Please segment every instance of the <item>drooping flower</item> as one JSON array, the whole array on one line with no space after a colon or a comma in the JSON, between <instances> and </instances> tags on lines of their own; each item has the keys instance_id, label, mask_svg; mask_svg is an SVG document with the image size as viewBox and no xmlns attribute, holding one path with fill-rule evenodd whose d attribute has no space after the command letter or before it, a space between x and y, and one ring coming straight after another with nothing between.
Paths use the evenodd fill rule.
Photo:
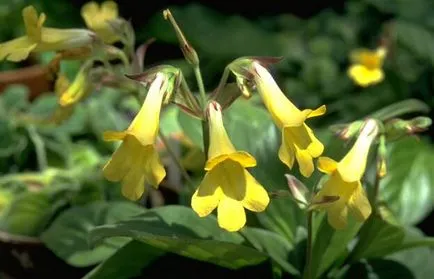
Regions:
<instances>
[{"instance_id":1,"label":"drooping flower","mask_svg":"<svg viewBox=\"0 0 434 279\"><path fill-rule=\"evenodd\" d=\"M157 73L155 78L151 84L145 100L140 110L128 128L122 132L109 131L104 133L104 140L109 141L122 140L121 144L104 167L103 172L107 180L115 182L122 181L122 194L126 197L132 200L136 200L140 198L144 192L145 182L157 188L166 175L166 171L160 161L160 157L156 148L155 143L159 128L159 120L160 112L164 96L168 86L167 78L165 74Z\"/></svg>"},{"instance_id":2,"label":"drooping flower","mask_svg":"<svg viewBox=\"0 0 434 279\"><path fill-rule=\"evenodd\" d=\"M338 162L326 157L319 158L318 163L319 170L329 175L328 179L324 184L321 190L317 193L313 199L313 203L319 203L328 197L335 196L340 197L337 201L317 206L318 208L327 210L329 224L336 229L341 229L346 228L348 213L351 213L358 221L362 222L366 220L371 213L371 207L360 181L365 171L368 154L372 143L378 134L378 127L375 120L367 120L358 137L354 145L342 160Z\"/></svg>"},{"instance_id":3,"label":"drooping flower","mask_svg":"<svg viewBox=\"0 0 434 279\"><path fill-rule=\"evenodd\" d=\"M59 103L62 107L66 107L76 103L87 96L91 92L93 87L90 79L90 75L89 71L91 67L91 63L87 62L88 63L83 64L76 76L73 82L68 86L66 90L61 93L59 97ZM58 79L59 83L61 81Z\"/></svg>"},{"instance_id":4,"label":"drooping flower","mask_svg":"<svg viewBox=\"0 0 434 279\"><path fill-rule=\"evenodd\" d=\"M118 8L117 4L113 1L105 1L100 5L93 1L87 3L82 7L81 11L81 15L85 22L87 27L92 30L106 43L111 44L120 38L115 32L109 22L118 18Z\"/></svg>"},{"instance_id":5,"label":"drooping flower","mask_svg":"<svg viewBox=\"0 0 434 279\"><path fill-rule=\"evenodd\" d=\"M220 105L216 102L209 103L208 110L207 110L209 122L209 140L208 159L205 166L206 173L204 178L192 197L191 204L193 209L199 216L203 217L209 215L216 207L219 226L229 231L237 231L245 225L246 219L245 208L251 211L258 212L265 210L269 202L269 197L266 191L245 168L256 166L256 160L249 153L242 151L236 151L229 138L223 125L222 114Z\"/></svg>"},{"instance_id":6,"label":"drooping flower","mask_svg":"<svg viewBox=\"0 0 434 279\"><path fill-rule=\"evenodd\" d=\"M315 136L312 130L305 123L306 119L322 115L327 111L325 105L314 110L306 109L301 111L286 97L274 80L271 74L260 64L254 61L254 81L265 105L271 115L273 120L277 126L282 132L282 142L279 151L279 159L291 169L294 165L294 161L297 160L301 174L306 177L310 176L314 170L313 159L320 156L324 150L324 146Z\"/></svg>"},{"instance_id":7,"label":"drooping flower","mask_svg":"<svg viewBox=\"0 0 434 279\"><path fill-rule=\"evenodd\" d=\"M44 12L39 17L36 9L32 6L28 6L23 9L22 14L26 30L26 35L0 44L0 60L8 59L7 60L16 62L26 59L31 52L56 51L82 47L88 45L92 42L94 35L91 31L83 29L62 29L43 27L43 24L46 19Z\"/></svg>"},{"instance_id":8,"label":"drooping flower","mask_svg":"<svg viewBox=\"0 0 434 279\"><path fill-rule=\"evenodd\" d=\"M348 74L353 81L362 87L366 87L381 82L384 78L384 73L382 69L383 63L387 53L387 51L384 47L380 47L374 51L367 49L361 49L355 50L351 53L350 58L353 63L348 70Z\"/></svg>"}]
</instances>

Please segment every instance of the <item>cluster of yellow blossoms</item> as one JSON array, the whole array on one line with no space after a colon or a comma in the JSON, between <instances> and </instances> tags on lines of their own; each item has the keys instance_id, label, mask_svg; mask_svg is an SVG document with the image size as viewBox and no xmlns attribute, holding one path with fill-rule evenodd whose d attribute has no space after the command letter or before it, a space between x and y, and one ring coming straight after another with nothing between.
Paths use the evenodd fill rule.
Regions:
<instances>
[{"instance_id":1,"label":"cluster of yellow blossoms","mask_svg":"<svg viewBox=\"0 0 434 279\"><path fill-rule=\"evenodd\" d=\"M323 115L326 111L325 105L315 109L300 110L286 97L264 65L260 60L248 58L244 60L247 74L235 73L240 90L248 84L253 85L248 90L256 90L261 97L275 124L280 130L282 134L278 157L291 170L296 161L301 174L309 178L314 171L314 159L318 158L318 169L330 176L322 188L313 198L311 203L328 212L329 223L335 228L342 228L346 226L348 212L352 213L358 220L363 221L371 214L371 208L360 181L365 169L369 149L377 134L376 121L368 121L350 151L339 163L321 156L325 148L306 123L306 119ZM210 100L206 106L205 119L209 129L209 145L205 167L206 175L191 198L191 207L200 216L207 216L217 208L218 225L229 231L237 231L244 227L246 220L245 209L256 212L265 211L270 201L269 195L262 185L246 169L257 166L255 158L245 151L236 151L225 130L222 115L222 107L214 100ZM171 77L167 72L161 71L148 78L150 85L147 95L140 110L128 128L121 132L110 131L103 134L106 141L123 141L103 168L104 175L109 181L121 182L123 195L132 200L138 200L144 192L146 184L158 187L166 175L156 147L156 140L158 136L160 112L166 96L175 90ZM30 52L51 51L59 51L88 46L100 39L109 45L119 39L119 34L114 25L118 16L117 5L109 0L100 6L93 2L83 5L82 15L89 29L69 29L63 30L44 27L45 14L39 16L32 6L27 7L22 11L27 35L0 45L0 60L20 61L27 58ZM356 64L349 69L349 74L358 84L365 86L378 82L384 78L381 69L386 50L380 48L377 52L361 51L354 55L353 59ZM91 66L84 64L73 83L60 86L64 91L60 99L60 104L65 107L75 103L90 91L87 71ZM328 197L338 197L331 202L323 202Z\"/></svg>"},{"instance_id":2,"label":"cluster of yellow blossoms","mask_svg":"<svg viewBox=\"0 0 434 279\"><path fill-rule=\"evenodd\" d=\"M245 151L237 151L231 142L224 127L221 106L215 101L210 101L206 110L206 118L209 128L209 146L207 160L204 168L207 173L192 197L191 206L199 216L208 216L216 207L219 226L229 231L236 231L242 228L246 222L245 209L256 212L264 211L270 202L269 195L261 184L246 169L257 165L255 158ZM162 105L162 100L168 89L167 85L168 77L159 72L152 82L146 98L141 109L126 132L107 132L103 138L110 140L119 140L123 141L104 168L104 174L110 181L122 181L122 191L126 197L136 200L144 193L144 182L157 187L164 177L165 172L154 146L157 136L160 109ZM369 149L377 134L377 124L373 120L367 122L354 145L347 155L338 163L328 158L320 157L318 169L330 175L328 180L312 200L312 204L320 204L316 207L328 210L329 223L336 228L345 228L348 210L361 222L371 214L371 208L361 185L360 180L364 172ZM313 159L319 157L325 148L305 122L307 118L323 115L326 110L325 106L312 110L299 110L282 92L266 68L257 61L253 61L251 79L260 94L276 125L282 132L282 142L278 154L281 161L290 168L297 162L301 173L308 178L314 170ZM337 196L338 200L326 204L321 201L327 196Z\"/></svg>"}]
</instances>

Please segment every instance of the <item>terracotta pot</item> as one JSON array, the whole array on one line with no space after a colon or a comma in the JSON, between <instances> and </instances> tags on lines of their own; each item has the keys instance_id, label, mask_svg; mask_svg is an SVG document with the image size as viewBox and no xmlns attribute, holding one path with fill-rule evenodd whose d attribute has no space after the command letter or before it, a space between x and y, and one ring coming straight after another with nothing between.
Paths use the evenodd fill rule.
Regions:
<instances>
[{"instance_id":1,"label":"terracotta pot","mask_svg":"<svg viewBox=\"0 0 434 279\"><path fill-rule=\"evenodd\" d=\"M8 233L0 231L0 271L8 278L19 279L24 278L28 279L45 278L55 278L76 279L81 278L94 267L84 268L77 268L69 265L59 258L50 250L37 238L24 236L12 235Z\"/></svg>"},{"instance_id":2,"label":"terracotta pot","mask_svg":"<svg viewBox=\"0 0 434 279\"><path fill-rule=\"evenodd\" d=\"M27 86L30 90L29 95L29 99L32 100L41 94L52 91L53 86L52 81L48 80L49 75L49 71L46 66L38 65L34 65L26 67L8 71L0 72L0 95L7 86L14 84L22 84Z\"/></svg>"}]
</instances>

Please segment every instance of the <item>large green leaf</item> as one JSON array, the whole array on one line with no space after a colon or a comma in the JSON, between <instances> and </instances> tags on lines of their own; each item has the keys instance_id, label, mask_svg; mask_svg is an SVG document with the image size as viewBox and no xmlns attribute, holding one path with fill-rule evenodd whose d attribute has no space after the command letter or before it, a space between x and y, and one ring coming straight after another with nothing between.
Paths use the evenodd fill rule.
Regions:
<instances>
[{"instance_id":1,"label":"large green leaf","mask_svg":"<svg viewBox=\"0 0 434 279\"><path fill-rule=\"evenodd\" d=\"M404 279L415 279L415 278L411 270L401 263L392 260L380 259L375 260L363 261L352 264L342 279L355 279L353 278L362 279L396 279L400 278Z\"/></svg>"},{"instance_id":2,"label":"large green leaf","mask_svg":"<svg viewBox=\"0 0 434 279\"><path fill-rule=\"evenodd\" d=\"M95 202L87 205L73 207L63 212L41 236L41 238L45 245L57 255L71 265L80 267L93 265L102 261L109 257L119 248L130 240L123 238L114 238L106 240L92 249L89 245L88 241L89 231L100 225L108 224L127 219L143 212L144 208L138 206L130 202Z\"/></svg>"},{"instance_id":3,"label":"large green leaf","mask_svg":"<svg viewBox=\"0 0 434 279\"><path fill-rule=\"evenodd\" d=\"M266 255L256 250L242 245L243 238L240 234L226 232L219 228L214 217L210 216L205 218L201 218L189 208L181 206L172 205L156 208L148 211L141 215L126 221L111 225L100 226L94 229L91 233L91 243L97 243L108 237L120 236L129 237L143 242L158 248L187 257L216 264L228 268L235 269L258 264L267 259Z\"/></svg>"},{"instance_id":4,"label":"large green leaf","mask_svg":"<svg viewBox=\"0 0 434 279\"><path fill-rule=\"evenodd\" d=\"M380 258L398 251L421 246L429 246L434 247L434 238L430 237L425 237L414 228L406 228L391 224L382 219L373 213L361 229L358 243L357 244L352 253L352 260L358 260L362 258Z\"/></svg>"},{"instance_id":5,"label":"large green leaf","mask_svg":"<svg viewBox=\"0 0 434 279\"><path fill-rule=\"evenodd\" d=\"M326 271L342 257L346 255L348 251L348 246L350 242L357 234L362 224L355 221L350 215L346 229L336 230L329 225L326 215L318 215L317 221L320 221L319 227L314 235L312 253L311 263L312 277L314 278L318 277Z\"/></svg>"},{"instance_id":6,"label":"large green leaf","mask_svg":"<svg viewBox=\"0 0 434 279\"><path fill-rule=\"evenodd\" d=\"M434 152L431 145L423 141L417 140L413 138L408 138L395 143L389 148L388 163L388 174L382 179L380 192L381 198L385 201L396 217L402 224L409 225L415 224L422 220L431 210L433 206L434 196Z\"/></svg>"},{"instance_id":7,"label":"large green leaf","mask_svg":"<svg viewBox=\"0 0 434 279\"><path fill-rule=\"evenodd\" d=\"M165 254L163 250L156 248L139 241L132 240L113 254L113 255L100 264L87 274L83 279L128 279L140 275L142 269L151 264L156 259Z\"/></svg>"},{"instance_id":8,"label":"large green leaf","mask_svg":"<svg viewBox=\"0 0 434 279\"><path fill-rule=\"evenodd\" d=\"M415 279L424 279L431 278L434 273L434 264L433 266L434 258L434 251L427 247L420 247L416 248L398 252L389 256L385 259L395 260L405 266L412 271Z\"/></svg>"},{"instance_id":9,"label":"large green leaf","mask_svg":"<svg viewBox=\"0 0 434 279\"><path fill-rule=\"evenodd\" d=\"M278 234L273 232L262 229L256 228L244 228L241 233L250 243L254 247L258 250L263 252L267 254L285 271L291 274L298 275L300 274L300 271L295 268L288 260L290 254L293 249L293 245L284 238Z\"/></svg>"}]
</instances>

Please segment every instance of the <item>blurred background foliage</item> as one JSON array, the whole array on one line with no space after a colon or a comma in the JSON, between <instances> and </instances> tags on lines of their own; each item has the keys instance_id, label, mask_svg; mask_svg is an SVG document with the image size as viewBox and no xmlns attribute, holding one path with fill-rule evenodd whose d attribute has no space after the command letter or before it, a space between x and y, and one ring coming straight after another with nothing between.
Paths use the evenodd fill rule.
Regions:
<instances>
[{"instance_id":1,"label":"blurred background foliage","mask_svg":"<svg viewBox=\"0 0 434 279\"><path fill-rule=\"evenodd\" d=\"M171 26L162 18L161 9L169 7L189 40L199 54L206 87L210 91L215 88L226 65L240 56L281 56L283 60L272 68L273 74L284 92L299 108L313 108L327 104L327 115L312 121L326 147L325 155L339 159L349 145L337 139L328 128L330 124L345 123L362 118L387 105L410 98L419 99L434 109L434 2L429 0L368 0L328 1L302 1L298 4L270 1L246 6L236 3L185 2L181 4L158 1L118 1L121 15L133 23L138 45L153 37L157 40L149 49L144 63L148 67L165 62L181 68L191 87L195 87L191 68L184 60ZM120 130L126 127L138 108L134 101L121 92L104 88L76 106L71 118L59 126L25 120L51 115L57 109L55 94L44 94L32 102L28 101L29 90L19 84L6 88L0 98L0 206L0 229L16 234L39 237L58 256L73 266L91 266L106 260L87 278L103 278L107 267L114 261L127 261L124 252L150 260L136 264L128 272L133 273L163 255L151 240L156 233L168 232L166 227L150 219L141 225L149 231L141 236L142 242L107 241L97 245L96 249L87 247L86 232L93 227L123 220L142 210L124 201L117 185L105 181L100 170L117 145L101 141L104 130ZM381 183L381 194L387 208L401 224L418 226L428 235L434 235L432 210L434 203L434 153L432 143L434 132L432 128L418 138L412 137L388 145L389 174ZM213 225L204 224L209 235L204 236L213 241L224 240L233 243L247 243L261 251L277 251L272 256L288 274L295 274L303 265L302 241L305 237L304 214L288 199L275 199L264 213L249 217L249 225L262 227L270 231L253 228L242 236L212 235ZM259 164L251 173L270 190L287 189L284 174L288 172L276 157L280 136L257 97L253 96L250 100L238 100L225 114L226 127L236 147L248 151L257 158ZM176 145L195 186L200 182L203 164L200 122L172 107L164 110L161 122L162 129L175 142L180 133L188 137L188 144ZM348 77L349 53L356 48L376 48L383 36L390 42L389 55L384 66L386 79L379 84L368 88L357 87ZM48 15L47 26L68 28L85 27L79 13L84 0L35 0L30 3ZM422 262L434 259L430 249L415 254L420 260L408 261L410 251L392 254L391 259L362 262L352 266L344 278L352 278L351 274L388 265L395 269L397 261L405 274L410 268L418 279L432 271L421 271ZM167 156L162 157L169 166L169 177L160 191L150 191L143 201L149 207L165 204L189 204L192 187L179 188L180 175L170 171L171 163ZM6 41L24 33L21 10L29 1L13 0L0 2L0 41ZM20 63L1 62L0 71L12 70L35 64L46 64L54 55L48 52ZM64 62L61 69L72 79L80 65L75 62ZM203 251L187 256L213 263L219 257L218 250L209 261ZM247 251L240 251L233 259L244 256L252 261L259 261L260 256ZM177 220L163 208L152 213L164 220ZM103 228L95 232L94 241L116 232ZM335 261L341 256L341 249L321 251ZM177 244L163 238L166 251L177 253ZM194 232L176 231L178 237L204 235L200 228ZM369 190L375 174L375 163L367 172ZM10 178L18 173L26 173L21 184ZM317 174L305 181L310 186L320 178ZM59 241L59 235L77 245L73 247L65 241ZM341 236L337 234L329 237L339 243ZM149 246L145 256L139 245ZM229 266L232 259L227 257L228 262L217 264ZM404 231L393 231L404 238ZM198 220L191 216L189 225ZM286 262L289 252L292 264ZM152 225L162 230L149 230ZM275 242L264 243L268 237ZM31 191L35 186L43 190ZM229 246L221 251L231 251Z\"/></svg>"}]
</instances>

